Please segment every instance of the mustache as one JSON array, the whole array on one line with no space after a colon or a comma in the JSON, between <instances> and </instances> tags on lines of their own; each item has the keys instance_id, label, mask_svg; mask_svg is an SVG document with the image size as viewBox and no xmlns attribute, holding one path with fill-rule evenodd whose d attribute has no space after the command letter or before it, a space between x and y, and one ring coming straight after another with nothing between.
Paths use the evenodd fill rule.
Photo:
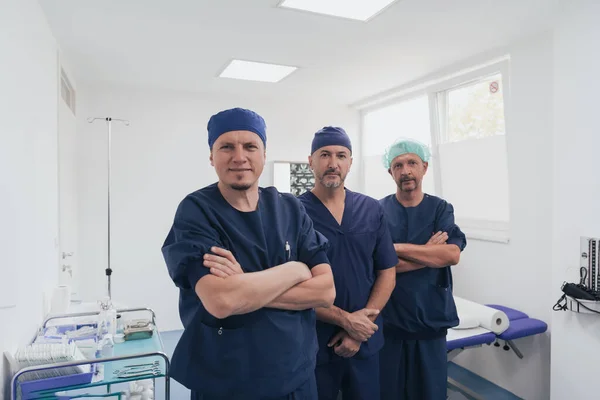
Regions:
<instances>
[{"instance_id":1,"label":"mustache","mask_svg":"<svg viewBox=\"0 0 600 400\"><path fill-rule=\"evenodd\" d=\"M416 179L413 177L401 177L400 180L400 182L406 182L411 181Z\"/></svg>"},{"instance_id":2,"label":"mustache","mask_svg":"<svg viewBox=\"0 0 600 400\"><path fill-rule=\"evenodd\" d=\"M328 169L323 173L324 177L326 175L340 175L340 173L335 169Z\"/></svg>"}]
</instances>

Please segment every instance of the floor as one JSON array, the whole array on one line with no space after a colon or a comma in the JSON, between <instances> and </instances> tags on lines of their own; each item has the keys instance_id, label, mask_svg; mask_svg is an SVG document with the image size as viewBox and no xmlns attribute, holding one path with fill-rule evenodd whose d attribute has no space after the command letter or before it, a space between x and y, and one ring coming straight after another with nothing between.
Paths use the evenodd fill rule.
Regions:
<instances>
[{"instance_id":1,"label":"floor","mask_svg":"<svg viewBox=\"0 0 600 400\"><path fill-rule=\"evenodd\" d=\"M511 393L490 383L486 380L471 372L453 363L449 363L449 375L463 383L467 383L470 388L474 388L487 400L519 400L519 398ZM169 331L162 333L163 343L165 347L165 351L170 358L182 332L180 331ZM190 391L177 382L171 379L171 386L170 395L172 400L185 400L189 399ZM164 383L158 380L156 386L156 400L164 400ZM469 400L471 399L458 392L450 391L448 400Z\"/></svg>"},{"instance_id":2,"label":"floor","mask_svg":"<svg viewBox=\"0 0 600 400\"><path fill-rule=\"evenodd\" d=\"M448 375L456 381L464 384L466 383L470 389L474 391L481 397L485 399L502 400L522 400L522 399L510 392L492 383L478 375L452 362L448 363ZM464 397L451 397L451 399L457 399L470 398L462 396Z\"/></svg>"}]
</instances>

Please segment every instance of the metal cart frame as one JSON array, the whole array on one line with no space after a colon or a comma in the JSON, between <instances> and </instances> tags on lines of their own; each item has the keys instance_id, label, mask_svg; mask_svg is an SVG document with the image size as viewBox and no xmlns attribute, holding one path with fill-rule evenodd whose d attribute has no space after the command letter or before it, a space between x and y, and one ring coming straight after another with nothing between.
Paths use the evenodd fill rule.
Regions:
<instances>
[{"instance_id":1,"label":"metal cart frame","mask_svg":"<svg viewBox=\"0 0 600 400\"><path fill-rule=\"evenodd\" d=\"M165 378L165 400L170 400L170 379L169 375L170 369L170 361L167 355L162 351L156 351L150 352L111 357L105 357L101 358L77 361L45 364L23 368L16 372L11 380L11 400L16 400L17 396L18 378L24 374L29 372L42 371L57 368L71 367L92 364L101 364L109 362L160 356L165 362L164 380ZM84 317L89 316L99 315L101 311L91 311L78 313L51 315L46 318L39 329L38 334L46 328L49 321L58 319ZM149 308L127 308L125 309L117 309L117 313L121 314L128 313L146 311L150 312L152 316L152 322L155 328L157 334L161 349L164 350L164 346L157 328L155 312ZM146 376L138 376L136 380L153 379L154 383L156 378L151 373ZM109 382L103 385L94 383L93 387L100 387L105 385L110 394L110 386L114 383ZM51 389L58 393L61 388ZM87 385L83 385L77 389L84 389Z\"/></svg>"}]
</instances>

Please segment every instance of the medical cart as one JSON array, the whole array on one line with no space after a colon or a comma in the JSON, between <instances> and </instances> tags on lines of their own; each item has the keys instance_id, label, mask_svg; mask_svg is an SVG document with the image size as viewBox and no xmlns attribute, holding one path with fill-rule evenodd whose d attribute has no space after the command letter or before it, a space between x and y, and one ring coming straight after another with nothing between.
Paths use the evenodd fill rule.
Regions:
<instances>
[{"instance_id":1,"label":"medical cart","mask_svg":"<svg viewBox=\"0 0 600 400\"><path fill-rule=\"evenodd\" d=\"M164 346L156 324L156 317L154 311L148 308L129 308L125 309L117 309L117 314L124 319L128 315L141 315L150 316L153 331L151 337L114 343L110 357L97 352L94 357L76 361L54 362L22 368L15 373L11 381L11 400L50 399L104 398L126 399L125 392L121 390L113 391L114 387L121 387L127 383L151 380L154 396L156 396L156 379L164 379L165 399L170 400L169 358L164 352ZM52 315L45 319L36 336L43 334L50 325L60 327L56 320L69 320L69 326L84 326L88 324L81 319L94 320L90 317L98 316L101 311L92 311L58 315ZM65 374L59 373L73 367L83 368L83 373ZM56 376L37 379L40 373ZM84 393L90 388L94 393Z\"/></svg>"}]
</instances>

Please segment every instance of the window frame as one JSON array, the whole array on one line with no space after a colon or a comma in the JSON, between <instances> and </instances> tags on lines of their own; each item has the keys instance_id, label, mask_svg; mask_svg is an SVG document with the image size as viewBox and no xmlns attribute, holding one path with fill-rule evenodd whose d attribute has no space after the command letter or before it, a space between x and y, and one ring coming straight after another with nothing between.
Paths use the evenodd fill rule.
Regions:
<instances>
[{"instance_id":1,"label":"window frame","mask_svg":"<svg viewBox=\"0 0 600 400\"><path fill-rule=\"evenodd\" d=\"M441 111L440 95L451 90L471 85L494 75L500 74L502 78L501 89L504 105L504 117L505 131L504 136L507 143L506 155L508 168L508 137L511 127L510 76L510 58L504 58L479 67L474 68L422 84L415 85L412 89L398 90L397 96L393 92L388 92L388 99L380 102L373 102L359 110L360 116L360 141L362 149L366 146L365 127L364 123L366 114L376 110L407 101L426 95L429 101L431 145L431 157L433 164L434 184L436 195L443 198L443 185L441 179L441 166L439 160L439 146L441 142L441 124L443 117L448 118ZM507 221L499 222L495 221L471 219L458 220L457 223L469 239L509 244L510 240L510 227L511 223L510 210L510 196L508 196L509 217ZM361 184L364 188L366 178L364 168L361 168ZM510 168L508 185L510 191Z\"/></svg>"}]
</instances>

